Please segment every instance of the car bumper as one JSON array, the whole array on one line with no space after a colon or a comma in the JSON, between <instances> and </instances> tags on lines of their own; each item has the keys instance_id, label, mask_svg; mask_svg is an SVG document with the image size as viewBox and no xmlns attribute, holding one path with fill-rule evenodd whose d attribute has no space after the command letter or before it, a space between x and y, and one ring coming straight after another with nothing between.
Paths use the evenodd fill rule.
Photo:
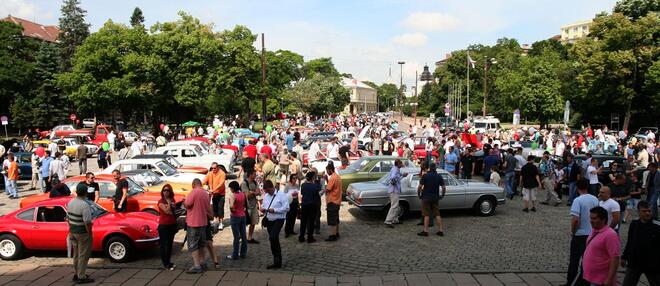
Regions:
<instances>
[{"instance_id":1,"label":"car bumper","mask_svg":"<svg viewBox=\"0 0 660 286\"><path fill-rule=\"evenodd\" d=\"M498 199L497 202L498 205L504 205L506 201L506 199L502 198L500 199Z\"/></svg>"},{"instance_id":2,"label":"car bumper","mask_svg":"<svg viewBox=\"0 0 660 286\"><path fill-rule=\"evenodd\" d=\"M141 249L146 249L155 247L159 245L160 237L152 237L154 238L149 238L134 240L136 248Z\"/></svg>"},{"instance_id":3,"label":"car bumper","mask_svg":"<svg viewBox=\"0 0 660 286\"><path fill-rule=\"evenodd\" d=\"M361 209L369 211L377 211L381 210L386 206L379 204L364 204L351 196L347 196L346 198L349 204L349 205L353 205Z\"/></svg>"}]
</instances>

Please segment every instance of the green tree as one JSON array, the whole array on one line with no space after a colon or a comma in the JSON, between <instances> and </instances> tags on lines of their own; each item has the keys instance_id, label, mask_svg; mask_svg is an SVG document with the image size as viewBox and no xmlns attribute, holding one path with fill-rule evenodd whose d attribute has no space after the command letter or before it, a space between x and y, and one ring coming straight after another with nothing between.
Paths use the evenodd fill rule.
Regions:
<instances>
[{"instance_id":1,"label":"green tree","mask_svg":"<svg viewBox=\"0 0 660 286\"><path fill-rule=\"evenodd\" d=\"M657 121L658 105L653 105L653 96L658 92L645 89L646 81L653 83L653 73L647 73L660 54L660 45L658 45L658 36L660 32L660 18L657 13L650 13L638 19L634 20L619 13L604 15L596 18L591 28L589 38L579 41L570 50L576 60L577 80L580 90L576 97L577 101L585 103L581 108L584 112L585 118L593 121L607 122L609 118L609 113L624 113L623 129L627 128L633 120L641 122L652 122ZM644 103L643 107L635 104L633 110L633 103Z\"/></svg>"},{"instance_id":2,"label":"green tree","mask_svg":"<svg viewBox=\"0 0 660 286\"><path fill-rule=\"evenodd\" d=\"M559 78L558 74L561 67L561 56L557 53L549 51L539 56L522 58L519 69L509 71L499 76L495 81L495 85L501 93L507 95L500 98L505 105L519 108L522 116L529 118L538 119L543 127L552 119L556 118L562 109L564 101L561 93L562 89L562 84Z\"/></svg>"},{"instance_id":3,"label":"green tree","mask_svg":"<svg viewBox=\"0 0 660 286\"><path fill-rule=\"evenodd\" d=\"M305 78L312 78L316 74L320 74L327 77L339 77L340 74L335 67L333 63L331 58L320 58L314 59L309 61L304 64L303 69L303 74Z\"/></svg>"},{"instance_id":4,"label":"green tree","mask_svg":"<svg viewBox=\"0 0 660 286\"><path fill-rule=\"evenodd\" d=\"M660 12L660 0L619 0L615 5L613 11L616 13L621 13L628 17L633 19L637 19L647 15L650 12Z\"/></svg>"},{"instance_id":5,"label":"green tree","mask_svg":"<svg viewBox=\"0 0 660 286\"><path fill-rule=\"evenodd\" d=\"M144 18L142 10L138 7L137 6L134 10L130 19L130 23L132 27L144 27L144 22L145 18Z\"/></svg>"},{"instance_id":6,"label":"green tree","mask_svg":"<svg viewBox=\"0 0 660 286\"><path fill-rule=\"evenodd\" d=\"M68 114L71 110L66 96L56 87L54 78L55 74L59 72L61 67L60 58L61 52L56 44L46 42L42 42L36 54L35 61L35 67L33 75L32 84L34 87L30 92L19 95L14 103L11 107L14 120L19 127L37 127L48 128L60 122L66 121Z\"/></svg>"},{"instance_id":7,"label":"green tree","mask_svg":"<svg viewBox=\"0 0 660 286\"><path fill-rule=\"evenodd\" d=\"M547 40L538 41L533 43L530 50L528 54L530 56L538 56L543 54L546 50L550 50L555 52L559 54L562 58L566 59L568 56L568 50L565 45L563 45L558 41L554 39L545 39Z\"/></svg>"},{"instance_id":8,"label":"green tree","mask_svg":"<svg viewBox=\"0 0 660 286\"><path fill-rule=\"evenodd\" d=\"M287 97L292 103L296 107L297 111L308 112L313 115L324 115L330 113L340 113L350 101L350 91L342 85L339 77L326 77L320 74L316 74L310 78L306 78L296 83L293 88L286 91Z\"/></svg>"},{"instance_id":9,"label":"green tree","mask_svg":"<svg viewBox=\"0 0 660 286\"><path fill-rule=\"evenodd\" d=\"M70 70L71 64L72 66L71 60L76 50L90 34L89 29L89 24L85 22L86 11L80 7L80 0L64 0L61 9L62 17L59 18L59 23L60 33L58 38L62 46L62 59L64 70Z\"/></svg>"},{"instance_id":10,"label":"green tree","mask_svg":"<svg viewBox=\"0 0 660 286\"><path fill-rule=\"evenodd\" d=\"M7 114L13 99L28 92L30 80L32 76L34 66L33 59L33 55L36 50L36 41L22 36L22 27L11 22L0 21L0 103L0 114Z\"/></svg>"}]
</instances>

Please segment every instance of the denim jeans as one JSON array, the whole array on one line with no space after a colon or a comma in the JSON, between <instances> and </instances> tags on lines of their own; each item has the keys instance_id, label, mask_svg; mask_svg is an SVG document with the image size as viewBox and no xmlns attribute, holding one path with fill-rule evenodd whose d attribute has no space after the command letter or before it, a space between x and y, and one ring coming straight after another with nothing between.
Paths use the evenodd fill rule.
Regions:
<instances>
[{"instance_id":1,"label":"denim jeans","mask_svg":"<svg viewBox=\"0 0 660 286\"><path fill-rule=\"evenodd\" d=\"M505 192L507 196L513 196L513 180L515 173L515 172L511 171L513 172L507 172L505 175L504 182L504 186Z\"/></svg>"},{"instance_id":2,"label":"denim jeans","mask_svg":"<svg viewBox=\"0 0 660 286\"><path fill-rule=\"evenodd\" d=\"M17 180L7 180L6 183L6 190L11 197L18 197L17 190Z\"/></svg>"},{"instance_id":3,"label":"denim jeans","mask_svg":"<svg viewBox=\"0 0 660 286\"><path fill-rule=\"evenodd\" d=\"M246 216L241 217L237 217L231 216L230 218L231 228L233 236L233 246L232 257L234 258L241 257L245 257L247 254L247 247L246 224ZM239 252L239 243L240 245L240 255Z\"/></svg>"},{"instance_id":4,"label":"denim jeans","mask_svg":"<svg viewBox=\"0 0 660 286\"><path fill-rule=\"evenodd\" d=\"M575 198L577 197L576 182L573 182L569 183L569 195L568 204L572 204Z\"/></svg>"},{"instance_id":5,"label":"denim jeans","mask_svg":"<svg viewBox=\"0 0 660 286\"><path fill-rule=\"evenodd\" d=\"M5 192L7 195L11 195L10 194L8 183L8 178L7 176L3 174L3 180L5 187L4 185L5 191Z\"/></svg>"},{"instance_id":6,"label":"denim jeans","mask_svg":"<svg viewBox=\"0 0 660 286\"><path fill-rule=\"evenodd\" d=\"M648 197L650 197L650 201L649 202L651 205L652 216L655 218L659 217L658 216L658 203L659 195L660 195L657 191L655 192Z\"/></svg>"}]
</instances>

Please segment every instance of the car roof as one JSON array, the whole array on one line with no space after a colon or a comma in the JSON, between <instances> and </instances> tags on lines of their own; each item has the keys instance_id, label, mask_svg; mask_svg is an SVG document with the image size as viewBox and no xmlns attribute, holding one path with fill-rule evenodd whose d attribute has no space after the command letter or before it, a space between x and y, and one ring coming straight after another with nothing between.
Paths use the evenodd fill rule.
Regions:
<instances>
[{"instance_id":1,"label":"car roof","mask_svg":"<svg viewBox=\"0 0 660 286\"><path fill-rule=\"evenodd\" d=\"M131 176L144 173L147 172L154 173L154 172L148 169L137 169L133 170L123 171L121 174L124 176Z\"/></svg>"},{"instance_id":2,"label":"car roof","mask_svg":"<svg viewBox=\"0 0 660 286\"><path fill-rule=\"evenodd\" d=\"M153 153L149 154L139 155L133 157L133 159L163 159L171 157L173 157L172 155L166 154L158 154Z\"/></svg>"},{"instance_id":3,"label":"car roof","mask_svg":"<svg viewBox=\"0 0 660 286\"><path fill-rule=\"evenodd\" d=\"M417 174L420 172L420 168L418 167L405 167L400 169L400 172L404 173L413 174ZM445 170L440 168L437 168L436 171L439 174L448 174L450 173Z\"/></svg>"},{"instance_id":4,"label":"car roof","mask_svg":"<svg viewBox=\"0 0 660 286\"><path fill-rule=\"evenodd\" d=\"M132 158L128 159L124 159L116 162L119 163L154 163L159 162L165 160L162 158Z\"/></svg>"}]
</instances>

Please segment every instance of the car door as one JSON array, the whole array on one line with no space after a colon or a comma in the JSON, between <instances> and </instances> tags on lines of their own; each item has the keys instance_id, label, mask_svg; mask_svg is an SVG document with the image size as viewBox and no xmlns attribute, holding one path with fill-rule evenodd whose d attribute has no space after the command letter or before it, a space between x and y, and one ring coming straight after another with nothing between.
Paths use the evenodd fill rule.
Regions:
<instances>
[{"instance_id":1,"label":"car door","mask_svg":"<svg viewBox=\"0 0 660 286\"><path fill-rule=\"evenodd\" d=\"M59 250L66 249L68 230L68 224L66 221L67 214L65 210L62 206L54 205L47 206L41 206L37 208L36 218L32 228L39 234L34 236L34 240L40 245L42 246L41 249L54 250Z\"/></svg>"},{"instance_id":2,"label":"car door","mask_svg":"<svg viewBox=\"0 0 660 286\"><path fill-rule=\"evenodd\" d=\"M18 213L15 217L17 221L14 225L15 235L21 239L26 248L31 249L40 249L40 245L34 240L35 234L37 233L33 227L34 227L35 214L36 208L32 207L24 210Z\"/></svg>"},{"instance_id":3,"label":"car door","mask_svg":"<svg viewBox=\"0 0 660 286\"><path fill-rule=\"evenodd\" d=\"M445 183L446 190L445 197L441 199L439 205L440 209L451 209L464 208L466 191L465 193L465 185L457 180L449 174L445 173L440 173Z\"/></svg>"}]
</instances>

